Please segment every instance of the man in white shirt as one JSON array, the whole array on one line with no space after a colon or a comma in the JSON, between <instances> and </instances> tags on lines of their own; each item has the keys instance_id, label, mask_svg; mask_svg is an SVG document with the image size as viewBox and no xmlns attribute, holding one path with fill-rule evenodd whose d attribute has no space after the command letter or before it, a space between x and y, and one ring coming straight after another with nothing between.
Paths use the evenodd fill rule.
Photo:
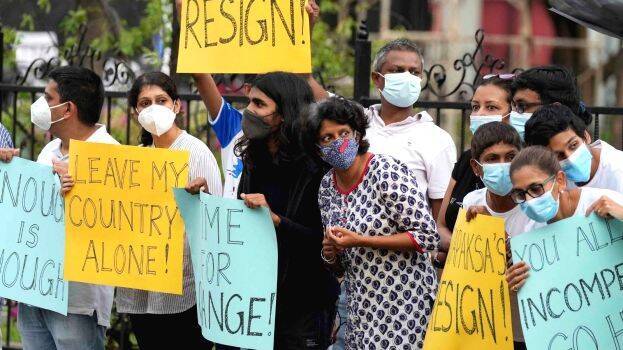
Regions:
<instances>
[{"instance_id":1,"label":"man in white shirt","mask_svg":"<svg viewBox=\"0 0 623 350\"><path fill-rule=\"evenodd\" d=\"M37 162L55 167L54 171L60 175L66 174L70 139L101 143L118 144L107 132L105 126L98 123L104 98L104 89L100 78L89 69L77 67L62 67L54 70L49 74L50 80L45 89L45 94L31 106L31 119L35 125L44 130L49 130L56 138L46 145L38 156ZM68 315L64 316L55 312L24 304L19 305L18 323L24 348L43 350L51 349L66 350L83 349L103 350L105 343L105 330L109 326L114 292L114 287L68 282Z\"/></svg>"},{"instance_id":2,"label":"man in white shirt","mask_svg":"<svg viewBox=\"0 0 623 350\"><path fill-rule=\"evenodd\" d=\"M555 104L540 107L525 124L525 140L528 145L541 145L549 148L556 154L571 186L589 187L607 189L623 193L623 153L600 139L591 144L591 138L583 121L572 112L566 105Z\"/></svg>"},{"instance_id":3,"label":"man in white shirt","mask_svg":"<svg viewBox=\"0 0 623 350\"><path fill-rule=\"evenodd\" d=\"M423 72L423 54L416 44L406 39L399 39L390 42L381 48L374 59L372 77L374 84L381 94L381 103L370 107L365 111L370 121L370 126L367 132L371 152L389 155L407 164L415 176L419 186L428 197L434 217L438 214L445 192L450 180L453 167L456 160L456 147L450 135L435 124L432 117L425 111L416 113L413 107L419 96L421 89L421 79Z\"/></svg>"}]
</instances>

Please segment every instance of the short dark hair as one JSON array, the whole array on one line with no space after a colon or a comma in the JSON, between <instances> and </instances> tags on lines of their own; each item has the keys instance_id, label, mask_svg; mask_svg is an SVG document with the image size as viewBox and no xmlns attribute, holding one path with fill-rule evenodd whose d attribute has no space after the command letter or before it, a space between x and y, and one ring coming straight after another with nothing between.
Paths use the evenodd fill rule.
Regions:
<instances>
[{"instance_id":1,"label":"short dark hair","mask_svg":"<svg viewBox=\"0 0 623 350\"><path fill-rule=\"evenodd\" d=\"M522 143L519 133L511 126L501 122L490 122L479 127L474 134L471 143L471 148L472 158L478 160L486 149L494 145L501 143L515 146L519 151L522 147Z\"/></svg>"},{"instance_id":2,"label":"short dark hair","mask_svg":"<svg viewBox=\"0 0 623 350\"><path fill-rule=\"evenodd\" d=\"M424 63L424 59L422 51L418 45L414 42L408 39L404 38L400 38L391 41L385 44L377 53L373 61L373 71L380 72L382 67L385 62L387 54L391 51L407 51L416 53L419 57L423 67Z\"/></svg>"},{"instance_id":3,"label":"short dark hair","mask_svg":"<svg viewBox=\"0 0 623 350\"><path fill-rule=\"evenodd\" d=\"M49 74L49 78L57 83L61 102L72 102L77 106L79 120L84 123L90 125L94 125L99 121L104 99L104 90L102 82L99 76L91 70L86 68L73 66L64 66L52 70Z\"/></svg>"},{"instance_id":4,"label":"short dark hair","mask_svg":"<svg viewBox=\"0 0 623 350\"><path fill-rule=\"evenodd\" d=\"M555 154L547 148L542 146L531 146L523 149L517 154L511 163L510 172L512 178L513 173L525 166L533 166L550 176L557 174L561 169L560 164Z\"/></svg>"},{"instance_id":5,"label":"short dark hair","mask_svg":"<svg viewBox=\"0 0 623 350\"><path fill-rule=\"evenodd\" d=\"M157 71L149 72L142 75L137 78L128 92L128 102L131 107L136 109L138 106L138 98L142 89L146 86L158 86L174 101L178 99L179 97L175 83L171 77L164 73ZM153 136L147 130L143 129L141 131L141 145L148 146L153 143Z\"/></svg>"},{"instance_id":6,"label":"short dark hair","mask_svg":"<svg viewBox=\"0 0 623 350\"><path fill-rule=\"evenodd\" d=\"M567 106L588 126L592 121L592 116L586 109L584 105L581 101L581 97L575 76L568 68L558 65L548 65L546 66L534 67L523 72L514 79L512 86L512 92L513 96L518 90L528 89L534 91L539 95L540 99L543 104L551 104L557 102Z\"/></svg>"},{"instance_id":7,"label":"short dark hair","mask_svg":"<svg viewBox=\"0 0 623 350\"><path fill-rule=\"evenodd\" d=\"M560 133L570 129L581 138L585 138L586 126L582 120L575 115L568 106L557 104L553 104L544 106L537 110L525 124L525 140L528 145L533 145L548 146L551 138Z\"/></svg>"},{"instance_id":8,"label":"short dark hair","mask_svg":"<svg viewBox=\"0 0 623 350\"><path fill-rule=\"evenodd\" d=\"M310 156L315 157L319 154L317 144L318 134L324 120L330 120L342 125L348 125L360 136L361 140L359 143L358 154L365 154L369 148L369 142L365 139L366 131L369 125L368 120L361 105L353 101L340 97L331 97L317 104L309 106L304 113L305 123L305 130L303 134L303 140L305 149Z\"/></svg>"}]
</instances>

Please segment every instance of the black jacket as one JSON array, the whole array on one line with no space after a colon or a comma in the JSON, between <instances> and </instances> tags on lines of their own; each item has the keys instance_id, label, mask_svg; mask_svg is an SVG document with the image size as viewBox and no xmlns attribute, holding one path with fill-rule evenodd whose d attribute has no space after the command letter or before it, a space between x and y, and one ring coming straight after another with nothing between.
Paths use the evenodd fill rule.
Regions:
<instances>
[{"instance_id":1,"label":"black jacket","mask_svg":"<svg viewBox=\"0 0 623 350\"><path fill-rule=\"evenodd\" d=\"M277 308L278 322L286 322L302 312L325 310L334 306L339 294L339 286L336 279L324 266L320 254L322 248L323 230L318 202L318 192L321 180L326 170L309 159L300 156L297 160L266 166L262 170L262 163L251 166L245 165L241 178L238 193L261 193L257 190L272 182L271 193L263 193L273 212L281 217L281 224L276 228L278 245L278 279ZM273 203L283 199L287 203ZM263 174L268 170L270 174Z\"/></svg>"}]
</instances>

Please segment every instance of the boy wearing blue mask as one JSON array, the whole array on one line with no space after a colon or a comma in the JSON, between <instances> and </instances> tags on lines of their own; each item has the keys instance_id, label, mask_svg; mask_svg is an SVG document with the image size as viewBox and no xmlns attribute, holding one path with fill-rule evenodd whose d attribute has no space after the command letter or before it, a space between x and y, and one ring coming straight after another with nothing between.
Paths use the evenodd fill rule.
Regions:
<instances>
[{"instance_id":1,"label":"boy wearing blue mask","mask_svg":"<svg viewBox=\"0 0 623 350\"><path fill-rule=\"evenodd\" d=\"M558 104L544 106L538 110L526 124L526 144L531 145L538 145L547 147L555 153L568 180L573 185L608 189L623 193L623 180L621 176L623 172L623 153L602 140L591 143L591 138L583 121L579 118L566 106Z\"/></svg>"},{"instance_id":2,"label":"boy wearing blue mask","mask_svg":"<svg viewBox=\"0 0 623 350\"><path fill-rule=\"evenodd\" d=\"M381 103L370 107L366 111L370 126L367 131L371 152L389 155L405 163L414 174L419 186L426 195L431 205L433 216L436 218L450 180L457 153L454 142L449 134L435 124L433 119L425 110L417 114L412 105L418 100L421 90L421 79L423 75L423 54L416 44L406 39L398 39L388 43L379 50L375 57L372 69L372 79L381 96Z\"/></svg>"},{"instance_id":3,"label":"boy wearing blue mask","mask_svg":"<svg viewBox=\"0 0 623 350\"><path fill-rule=\"evenodd\" d=\"M463 206L467 211L467 220L469 221L479 213L503 218L505 222L505 229L507 234L512 237L532 229L539 224L524 214L521 209L510 197L512 186L509 169L512 161L521 150L522 142L517 131L512 126L499 122L492 122L480 126L473 135L471 146L472 153L471 166L474 174L480 178L486 187L469 193L463 198ZM513 308L513 330L515 345L515 349L525 349L524 340L522 334L516 299L511 304Z\"/></svg>"}]
</instances>

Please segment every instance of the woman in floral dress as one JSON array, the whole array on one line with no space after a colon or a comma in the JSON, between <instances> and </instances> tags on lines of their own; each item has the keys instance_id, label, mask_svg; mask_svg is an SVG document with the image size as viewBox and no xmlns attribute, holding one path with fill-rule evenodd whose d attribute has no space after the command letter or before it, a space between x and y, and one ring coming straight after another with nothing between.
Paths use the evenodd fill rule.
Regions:
<instances>
[{"instance_id":1,"label":"woman in floral dress","mask_svg":"<svg viewBox=\"0 0 623 350\"><path fill-rule=\"evenodd\" d=\"M360 105L341 98L331 98L312 109L307 119L306 147L333 168L323 177L318 197L325 234L321 256L334 269L341 268L345 274L348 317L345 335L345 349L421 349L432 308L437 287L437 278L428 253L438 246L439 236L426 199L405 165L392 157L367 152L369 144L364 138L368 122Z\"/></svg>"}]
</instances>

